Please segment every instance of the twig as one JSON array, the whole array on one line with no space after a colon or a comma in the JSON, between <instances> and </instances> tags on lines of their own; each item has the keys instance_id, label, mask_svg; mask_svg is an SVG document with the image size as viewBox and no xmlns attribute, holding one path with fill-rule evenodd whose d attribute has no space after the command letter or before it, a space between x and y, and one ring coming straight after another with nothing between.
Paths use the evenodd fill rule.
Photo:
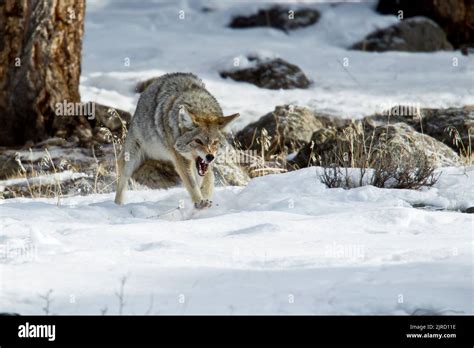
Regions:
<instances>
[{"instance_id":1,"label":"twig","mask_svg":"<svg viewBox=\"0 0 474 348\"><path fill-rule=\"evenodd\" d=\"M123 276L120 281L120 288L119 292L114 293L117 297L119 301L119 307L118 314L121 315L122 315L123 309L125 305L124 296L124 289L127 278L126 276Z\"/></svg>"},{"instance_id":2,"label":"twig","mask_svg":"<svg viewBox=\"0 0 474 348\"><path fill-rule=\"evenodd\" d=\"M150 302L148 308L145 313L145 315L149 315L152 312L154 304L154 296L152 293L150 296Z\"/></svg>"},{"instance_id":3,"label":"twig","mask_svg":"<svg viewBox=\"0 0 474 348\"><path fill-rule=\"evenodd\" d=\"M50 297L50 296L53 291L51 288L45 295L39 295L39 297L45 301L45 304L43 308L42 308L46 316L50 314L50 305L52 301Z\"/></svg>"}]
</instances>

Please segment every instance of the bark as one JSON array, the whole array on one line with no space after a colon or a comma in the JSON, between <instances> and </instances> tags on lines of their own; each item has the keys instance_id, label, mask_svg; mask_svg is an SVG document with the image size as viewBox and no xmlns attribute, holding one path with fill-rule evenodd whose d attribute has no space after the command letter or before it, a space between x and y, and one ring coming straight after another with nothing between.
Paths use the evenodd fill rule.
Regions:
<instances>
[{"instance_id":1,"label":"bark","mask_svg":"<svg viewBox=\"0 0 474 348\"><path fill-rule=\"evenodd\" d=\"M55 115L56 103L64 102L80 102L79 88L81 51L84 26L85 0L0 0L0 146L16 146L43 140L51 136L69 136L74 134L82 138L90 137L90 127L85 117L60 117Z\"/></svg>"}]
</instances>

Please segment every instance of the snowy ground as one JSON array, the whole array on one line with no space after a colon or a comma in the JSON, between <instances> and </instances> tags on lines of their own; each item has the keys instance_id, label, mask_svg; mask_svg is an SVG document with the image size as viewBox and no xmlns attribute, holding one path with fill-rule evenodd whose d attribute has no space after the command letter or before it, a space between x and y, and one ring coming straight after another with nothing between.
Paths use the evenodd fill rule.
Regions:
<instances>
[{"instance_id":1,"label":"snowy ground","mask_svg":"<svg viewBox=\"0 0 474 348\"><path fill-rule=\"evenodd\" d=\"M54 313L76 313L99 314L104 307L111 313L118 313L118 300L114 293L119 291L120 278L126 276L124 313L294 313L351 314L474 313L472 298L472 240L474 215L454 211L474 205L474 167L466 169L446 168L435 188L421 191L380 189L368 186L352 190L328 189L319 182L316 168L254 179L246 188L228 187L218 189L214 200L216 207L190 216L188 197L183 187L164 191L145 191L129 193L126 206L120 207L113 204L111 194L62 199L59 207L54 199L13 199L0 202L1 241L5 246L1 266L0 310L26 313L41 313L45 301L39 297L52 289L50 310ZM183 210L175 209L182 198L186 202ZM429 209L412 208L412 204L425 204Z\"/></svg>"},{"instance_id":2,"label":"snowy ground","mask_svg":"<svg viewBox=\"0 0 474 348\"><path fill-rule=\"evenodd\" d=\"M112 194L65 198L60 201L44 199L17 199L0 201L0 311L42 314L45 301L39 297L52 289L50 311L54 313L77 313L98 314L107 307L107 313L117 314L120 279L126 275L124 313L293 313L352 314L473 313L473 215L458 211L474 205L474 168L445 168L437 187L422 191L388 190L366 187L351 190L327 189L318 180L315 168L255 179L245 188L230 187L217 189L213 209L191 216L189 210L175 210L181 198L190 204L183 188L160 191L129 192L127 206L114 206ZM225 27L232 14L252 13L257 7L252 1L106 1L88 0L87 6L81 91L82 98L133 111L139 96L132 91L139 80L174 71L190 71L198 74L221 103L225 113L240 112L242 116L234 126L234 131L284 103L294 103L342 117L360 117L388 107L392 103L418 103L422 106L461 106L474 103L472 86L473 58L462 56L459 51L424 54L396 53L365 53L344 49L374 29L394 23L393 17L374 14L371 4L332 5L308 3L321 11L322 16L317 25L288 34L272 29L233 30ZM315 83L309 90L272 91L219 78L218 71L234 58L252 52L279 56L300 66ZM216 11L204 13L199 8L215 4ZM428 205L427 209L412 208L413 203ZM185 20L178 20L179 10L185 10ZM349 58L349 67L343 69L343 58ZM458 58L458 67L452 67L453 58Z\"/></svg>"}]
</instances>

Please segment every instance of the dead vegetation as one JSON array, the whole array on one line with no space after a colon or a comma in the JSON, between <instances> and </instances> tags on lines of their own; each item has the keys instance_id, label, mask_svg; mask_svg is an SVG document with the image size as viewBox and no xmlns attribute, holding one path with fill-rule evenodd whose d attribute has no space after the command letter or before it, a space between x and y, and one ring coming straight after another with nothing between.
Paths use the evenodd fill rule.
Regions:
<instances>
[{"instance_id":1,"label":"dead vegetation","mask_svg":"<svg viewBox=\"0 0 474 348\"><path fill-rule=\"evenodd\" d=\"M388 132L379 132L374 128L369 133L362 123L353 123L342 130L342 136L333 144L333 148L317 158L312 158L324 168L319 180L330 188L340 187L347 189L367 185L371 185L382 188L418 189L424 186L431 186L435 184L439 177L434 173L435 167L421 147L408 147L396 137L390 137Z\"/></svg>"},{"instance_id":2,"label":"dead vegetation","mask_svg":"<svg viewBox=\"0 0 474 348\"><path fill-rule=\"evenodd\" d=\"M448 133L452 140L452 144L457 148L463 163L466 166L471 166L474 162L474 154L472 150L472 136L473 128L469 128L467 131L467 143L464 141L458 129L453 126L449 126L444 130Z\"/></svg>"},{"instance_id":3,"label":"dead vegetation","mask_svg":"<svg viewBox=\"0 0 474 348\"><path fill-rule=\"evenodd\" d=\"M113 191L117 177L117 159L127 132L126 123L115 109L109 108L107 113L110 118L116 118L121 124L120 130L112 132L109 128L102 126L100 131L104 140L103 144L82 149L72 149L60 147L61 152L52 156L51 151L58 149L46 143L40 145L40 149L29 148L28 155L19 151L15 153L14 158L8 165L10 169L6 170L9 174L4 178L11 183L0 192L0 194L4 198L29 197L34 198L56 198L58 206L64 197L74 194L99 194ZM70 173L68 177L60 176L66 172ZM65 152L69 154L69 159L65 156ZM82 173L86 175L73 175ZM51 144L57 144L52 140Z\"/></svg>"},{"instance_id":4,"label":"dead vegetation","mask_svg":"<svg viewBox=\"0 0 474 348\"><path fill-rule=\"evenodd\" d=\"M238 133L234 141L234 147L239 151L245 155L248 160L241 163L247 170L250 177L254 177L278 173L282 173L294 169L288 161L288 156L297 151L306 144L308 138L311 136L312 130L307 130L323 127L322 122L313 115L308 109L290 105L277 106L274 111L264 116L256 123L247 127ZM310 122L309 127L304 122Z\"/></svg>"},{"instance_id":5,"label":"dead vegetation","mask_svg":"<svg viewBox=\"0 0 474 348\"><path fill-rule=\"evenodd\" d=\"M252 150L252 148L248 148L244 149L241 143L236 138L233 145L239 157L239 163L246 171L251 178L272 174L287 172L286 163L286 150L277 152L272 147L272 136L269 135L267 130L264 127L260 132L258 137L255 132L253 141L258 144L259 150Z\"/></svg>"}]
</instances>

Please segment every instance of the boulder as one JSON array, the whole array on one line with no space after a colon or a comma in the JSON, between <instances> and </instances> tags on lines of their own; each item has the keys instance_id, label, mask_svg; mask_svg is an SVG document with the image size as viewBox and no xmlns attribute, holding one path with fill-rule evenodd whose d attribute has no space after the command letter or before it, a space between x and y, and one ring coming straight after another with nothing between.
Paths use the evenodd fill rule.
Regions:
<instances>
[{"instance_id":1,"label":"boulder","mask_svg":"<svg viewBox=\"0 0 474 348\"><path fill-rule=\"evenodd\" d=\"M23 169L22 166L21 162L17 161L14 153L10 152L12 153L4 153L0 154L0 180L4 180L18 175L20 172L24 171L24 167Z\"/></svg>"},{"instance_id":2,"label":"boulder","mask_svg":"<svg viewBox=\"0 0 474 348\"><path fill-rule=\"evenodd\" d=\"M474 1L470 0L419 0L415 1L411 0L379 0L377 8L377 11L383 14L388 14L399 15L399 11L403 11L404 18L419 16L425 16L437 22L447 35L448 40L456 48L467 46L474 47Z\"/></svg>"},{"instance_id":3,"label":"boulder","mask_svg":"<svg viewBox=\"0 0 474 348\"><path fill-rule=\"evenodd\" d=\"M170 162L161 161L147 160L136 170L131 178L140 184L152 189L167 189L177 185L180 183L179 177Z\"/></svg>"},{"instance_id":4,"label":"boulder","mask_svg":"<svg viewBox=\"0 0 474 348\"><path fill-rule=\"evenodd\" d=\"M305 27L315 24L318 20L320 16L319 12L316 10L308 8L303 8L292 11L292 9L275 6L268 9L262 9L258 11L258 13L248 16L240 16L234 17L229 25L232 28L270 27L282 30L286 32L289 30Z\"/></svg>"},{"instance_id":5,"label":"boulder","mask_svg":"<svg viewBox=\"0 0 474 348\"><path fill-rule=\"evenodd\" d=\"M247 162L250 160L241 153L241 151L236 150L229 142L226 145L220 148L216 161L213 166L213 168L217 185L224 186L242 186L247 185L250 180L246 167Z\"/></svg>"},{"instance_id":6,"label":"boulder","mask_svg":"<svg viewBox=\"0 0 474 348\"><path fill-rule=\"evenodd\" d=\"M384 125L390 123L404 122L413 127L416 131L421 132L434 138L449 146L459 153L462 147L461 142L465 147L470 143L474 143L474 105L468 105L463 107L443 108L420 108L417 112L413 112L412 108L405 106L397 105L381 114L370 116L365 119L379 125Z\"/></svg>"},{"instance_id":7,"label":"boulder","mask_svg":"<svg viewBox=\"0 0 474 348\"><path fill-rule=\"evenodd\" d=\"M261 153L262 144L264 139L269 139L264 153L271 155L281 153L292 153L297 151L309 141L314 131L325 127L332 122L328 116L316 115L310 109L303 107L291 105L283 105L281 106L276 106L275 110L261 117L259 120L248 125L236 134L236 139L239 143L240 147L246 150L255 150Z\"/></svg>"},{"instance_id":8,"label":"boulder","mask_svg":"<svg viewBox=\"0 0 474 348\"><path fill-rule=\"evenodd\" d=\"M123 124L127 128L131 121L132 117L131 113L120 109L116 108L93 102L95 110L95 118L92 120L90 120L92 127L102 126L107 128L113 132L121 129Z\"/></svg>"},{"instance_id":9,"label":"boulder","mask_svg":"<svg viewBox=\"0 0 474 348\"><path fill-rule=\"evenodd\" d=\"M376 164L384 156L388 154L394 158L414 158L425 155L429 164L434 167L445 166L455 166L461 164L459 156L450 148L444 144L429 136L418 132L412 127L404 123L398 123L383 125L379 125L369 122L355 121L348 126L323 128L314 132L309 143L300 150L292 161L294 165L300 168L313 165L330 166L335 160L347 162L350 167L361 167L363 163L370 167Z\"/></svg>"},{"instance_id":10,"label":"boulder","mask_svg":"<svg viewBox=\"0 0 474 348\"><path fill-rule=\"evenodd\" d=\"M237 68L225 71L220 71L220 76L224 78L228 77L236 81L247 82L262 88L273 89L291 89L298 88L305 89L309 87L311 82L299 67L288 62L280 58L268 59L263 59L253 56L249 56L248 59L251 65L241 68Z\"/></svg>"},{"instance_id":11,"label":"boulder","mask_svg":"<svg viewBox=\"0 0 474 348\"><path fill-rule=\"evenodd\" d=\"M379 52L386 51L430 52L441 50L453 50L452 45L447 41L445 32L433 21L427 18L421 17L417 17L403 20L389 27L377 30L370 34L364 39L350 47L353 49L367 51L375 51Z\"/></svg>"}]
</instances>

